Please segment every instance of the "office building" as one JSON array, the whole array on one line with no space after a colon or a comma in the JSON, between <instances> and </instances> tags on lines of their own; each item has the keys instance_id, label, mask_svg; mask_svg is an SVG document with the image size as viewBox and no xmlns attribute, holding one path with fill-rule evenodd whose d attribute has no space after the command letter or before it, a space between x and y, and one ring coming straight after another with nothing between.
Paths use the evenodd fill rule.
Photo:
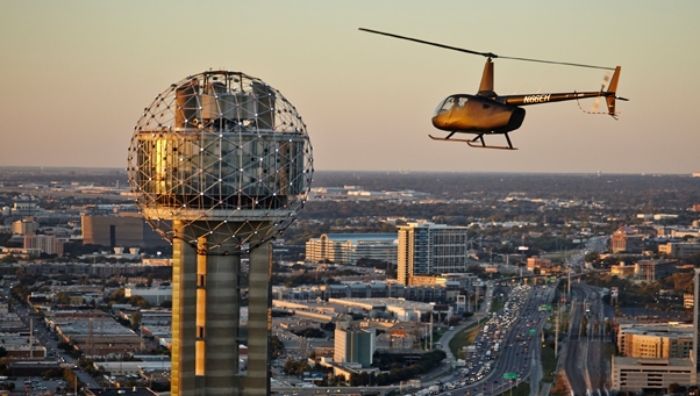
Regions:
<instances>
[{"instance_id":1,"label":"office building","mask_svg":"<svg viewBox=\"0 0 700 396\"><path fill-rule=\"evenodd\" d=\"M671 384L677 384L686 386L693 383L695 375L695 370L690 360L686 359L642 359L614 356L612 360L611 370L612 384L612 389L618 391L627 391L638 392L667 390Z\"/></svg>"},{"instance_id":2,"label":"office building","mask_svg":"<svg viewBox=\"0 0 700 396\"><path fill-rule=\"evenodd\" d=\"M700 241L696 242L669 242L665 244L659 244L658 249L659 254L672 258L686 259L696 255L700 255Z\"/></svg>"},{"instance_id":3,"label":"office building","mask_svg":"<svg viewBox=\"0 0 700 396\"><path fill-rule=\"evenodd\" d=\"M400 283L407 285L427 284L437 275L445 273L459 273L466 272L467 250L467 228L459 226L440 225L426 222L427 223L409 223L399 228L398 233L397 268L397 278Z\"/></svg>"},{"instance_id":4,"label":"office building","mask_svg":"<svg viewBox=\"0 0 700 396\"><path fill-rule=\"evenodd\" d=\"M685 359L689 358L693 343L693 329L691 325L673 323L659 324L620 324L617 334L617 339L618 349L622 356L634 358L661 359Z\"/></svg>"},{"instance_id":5,"label":"office building","mask_svg":"<svg viewBox=\"0 0 700 396\"><path fill-rule=\"evenodd\" d=\"M164 246L166 244L160 236L151 229L141 216L136 213L130 212L115 214L90 214L86 213L81 215L81 224L83 244L88 245L99 245L107 247L113 247L117 246L126 247L145 247Z\"/></svg>"},{"instance_id":6,"label":"office building","mask_svg":"<svg viewBox=\"0 0 700 396\"><path fill-rule=\"evenodd\" d=\"M374 329L360 329L348 324L342 324L338 323L335 330L334 337L334 362L338 364L360 364L363 368L370 367L373 361L373 355L376 349L376 335Z\"/></svg>"},{"instance_id":7,"label":"office building","mask_svg":"<svg viewBox=\"0 0 700 396\"><path fill-rule=\"evenodd\" d=\"M22 236L31 235L35 234L39 227L39 224L35 221L33 217L25 217L13 222L11 228L13 234Z\"/></svg>"},{"instance_id":8,"label":"office building","mask_svg":"<svg viewBox=\"0 0 700 396\"><path fill-rule=\"evenodd\" d=\"M612 390L619 391L644 392L649 391L657 392L669 389L670 384L688 386L697 383L698 361L700 310L698 302L700 295L700 269L696 268L693 275L694 287L693 321L691 330L692 344L688 359L671 358L673 354L684 353L687 343L687 335L678 335L675 351L671 346L672 342L668 340L668 348L663 347L664 342L660 338L649 337L639 334L638 348L634 347L636 335L632 335L632 340L626 337L618 341L624 344L618 344L620 350L647 356L662 356L666 353L670 358L652 359L614 356L612 360L611 370ZM631 334L635 331L630 329L627 333ZM640 325L634 325L637 327L641 329ZM677 329L683 327L678 325Z\"/></svg>"},{"instance_id":9,"label":"office building","mask_svg":"<svg viewBox=\"0 0 700 396\"><path fill-rule=\"evenodd\" d=\"M320 237L311 239L306 242L306 260L316 262L326 261L340 264L351 265L356 263L360 259L371 259L396 264L396 234L392 233L331 233L321 235Z\"/></svg>"},{"instance_id":10,"label":"office building","mask_svg":"<svg viewBox=\"0 0 700 396\"><path fill-rule=\"evenodd\" d=\"M24 244L23 246L27 251L39 254L55 255L61 257L63 254L64 241L53 235L46 235L40 234L38 235L32 234L24 236Z\"/></svg>"},{"instance_id":11,"label":"office building","mask_svg":"<svg viewBox=\"0 0 700 396\"><path fill-rule=\"evenodd\" d=\"M678 271L677 265L680 263L676 260L662 259L664 260L640 260L635 265L635 276L639 279L651 282L659 280L671 275Z\"/></svg>"},{"instance_id":12,"label":"office building","mask_svg":"<svg viewBox=\"0 0 700 396\"><path fill-rule=\"evenodd\" d=\"M624 252L629 253L641 253L644 246L643 241L646 236L630 228L625 227L621 227L612 234L611 239L611 249L612 253L620 253Z\"/></svg>"}]
</instances>

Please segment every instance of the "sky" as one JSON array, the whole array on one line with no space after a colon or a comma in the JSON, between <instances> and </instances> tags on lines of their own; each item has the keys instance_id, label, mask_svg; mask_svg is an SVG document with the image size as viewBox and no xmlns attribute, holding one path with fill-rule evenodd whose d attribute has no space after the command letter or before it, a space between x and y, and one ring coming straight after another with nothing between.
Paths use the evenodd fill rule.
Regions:
<instances>
[{"instance_id":1,"label":"sky","mask_svg":"<svg viewBox=\"0 0 700 396\"><path fill-rule=\"evenodd\" d=\"M137 118L159 92L188 75L214 68L236 70L261 78L284 94L299 110L310 131L316 170L507 172L687 173L700 170L700 136L697 122L700 60L700 1L498 1L278 1L79 1L3 0L0 23L0 166L57 166L126 167L127 149ZM476 92L485 59L358 31L360 26L496 54L623 67L618 92L632 101L618 103L619 121L607 116L584 114L575 101L529 107L522 127L510 135L518 151L470 149L464 144L429 141L427 133L439 134L429 122L436 105L449 94ZM597 90L605 75L603 71L495 60L495 91L502 94ZM501 144L502 136L495 136L489 142ZM588 110L593 101L580 102Z\"/></svg>"}]
</instances>

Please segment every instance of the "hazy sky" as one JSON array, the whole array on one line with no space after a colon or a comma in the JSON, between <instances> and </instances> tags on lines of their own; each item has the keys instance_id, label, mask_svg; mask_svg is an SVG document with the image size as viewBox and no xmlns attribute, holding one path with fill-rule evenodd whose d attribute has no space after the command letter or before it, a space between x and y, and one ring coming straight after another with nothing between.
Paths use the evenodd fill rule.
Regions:
<instances>
[{"instance_id":1,"label":"hazy sky","mask_svg":"<svg viewBox=\"0 0 700 396\"><path fill-rule=\"evenodd\" d=\"M211 68L229 68L260 77L281 91L297 107L309 127L317 170L371 170L588 172L592 171L682 173L700 170L699 100L700 84L700 1L438 1L175 1L4 1L0 4L0 165L85 166L126 167L127 149L135 121L158 92L187 75ZM504 55L623 66L618 93L633 100L619 103L620 119L582 114L575 102L528 107L522 128L511 135L518 152L470 149L462 144L429 141L427 134L436 132L429 121L440 99L452 93L475 93L484 59L356 31L361 26ZM496 91L500 94L598 89L605 73L601 71L496 60ZM501 143L499 135L491 141Z\"/></svg>"}]
</instances>

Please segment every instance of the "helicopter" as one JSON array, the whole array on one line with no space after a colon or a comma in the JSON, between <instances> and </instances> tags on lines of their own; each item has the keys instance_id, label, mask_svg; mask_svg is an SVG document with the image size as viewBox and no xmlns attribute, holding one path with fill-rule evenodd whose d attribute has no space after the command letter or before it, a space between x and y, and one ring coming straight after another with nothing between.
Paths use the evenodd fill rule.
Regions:
<instances>
[{"instance_id":1,"label":"helicopter","mask_svg":"<svg viewBox=\"0 0 700 396\"><path fill-rule=\"evenodd\" d=\"M628 101L627 98L617 96L616 92L621 70L621 66L610 67L528 58L515 57L498 55L492 52L481 52L394 34L360 27L360 31L396 38L469 54L482 56L487 58L477 94L458 94L450 95L437 106L432 121L433 127L449 133L444 137L429 135L432 140L467 143L470 147L495 149L516 150L511 141L509 133L518 129L522 125L526 113L522 106L541 104L564 101L578 100L586 98L605 98L607 106L607 114L617 119L616 100ZM497 58L549 64L553 64L614 71L606 90L604 85L597 91L508 95L498 95L494 90L494 64L493 59ZM503 133L506 139L507 145L487 145L483 136ZM469 139L453 138L456 133L476 134L474 138Z\"/></svg>"}]
</instances>

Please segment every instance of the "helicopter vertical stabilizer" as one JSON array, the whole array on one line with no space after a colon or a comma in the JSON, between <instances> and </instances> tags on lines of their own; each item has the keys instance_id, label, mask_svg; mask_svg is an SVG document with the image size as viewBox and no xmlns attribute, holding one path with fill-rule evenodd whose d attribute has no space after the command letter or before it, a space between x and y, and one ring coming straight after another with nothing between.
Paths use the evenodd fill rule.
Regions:
<instances>
[{"instance_id":1,"label":"helicopter vertical stabilizer","mask_svg":"<svg viewBox=\"0 0 700 396\"><path fill-rule=\"evenodd\" d=\"M494 64L490 58L488 58L485 64L478 92L478 95L483 96L491 97L496 96L494 89Z\"/></svg>"},{"instance_id":2,"label":"helicopter vertical stabilizer","mask_svg":"<svg viewBox=\"0 0 700 396\"><path fill-rule=\"evenodd\" d=\"M614 117L616 114L615 112L616 94L618 82L620 75L621 67L617 66L614 72L607 90L606 93L606 99L608 111L608 114Z\"/></svg>"}]
</instances>

